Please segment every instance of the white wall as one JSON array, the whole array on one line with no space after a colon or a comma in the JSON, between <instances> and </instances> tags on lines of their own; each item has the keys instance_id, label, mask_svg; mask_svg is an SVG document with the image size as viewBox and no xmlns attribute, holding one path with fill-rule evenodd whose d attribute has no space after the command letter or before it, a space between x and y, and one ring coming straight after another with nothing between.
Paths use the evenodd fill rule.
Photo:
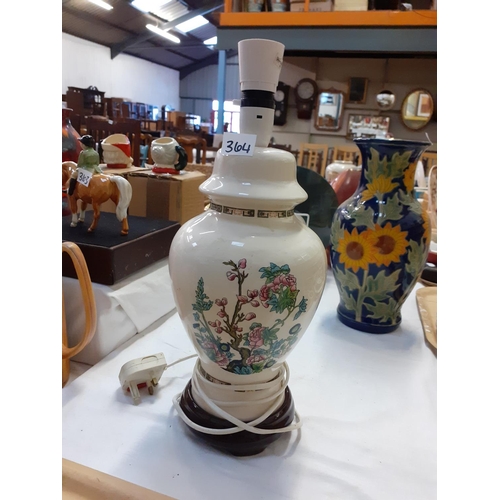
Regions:
<instances>
[{"instance_id":1,"label":"white wall","mask_svg":"<svg viewBox=\"0 0 500 500\"><path fill-rule=\"evenodd\" d=\"M181 110L185 112L201 116L202 120L209 120L212 109L212 100L217 99L218 71L218 65L210 65L195 71L180 81ZM227 59L225 85L225 100L240 99L238 57L235 56Z\"/></svg>"},{"instance_id":2,"label":"white wall","mask_svg":"<svg viewBox=\"0 0 500 500\"><path fill-rule=\"evenodd\" d=\"M66 93L68 86L84 88L95 86L101 91L105 91L105 97L126 98L133 102L141 102L156 106L169 105L180 111L179 88L179 72L126 54L120 54L112 61L109 48L73 36L62 32L62 94Z\"/></svg>"}]
</instances>

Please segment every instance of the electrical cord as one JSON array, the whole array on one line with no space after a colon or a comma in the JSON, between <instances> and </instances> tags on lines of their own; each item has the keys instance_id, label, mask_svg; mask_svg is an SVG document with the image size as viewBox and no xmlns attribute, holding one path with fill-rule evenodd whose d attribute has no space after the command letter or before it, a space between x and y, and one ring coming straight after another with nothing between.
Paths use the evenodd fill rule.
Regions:
<instances>
[{"instance_id":1,"label":"electrical cord","mask_svg":"<svg viewBox=\"0 0 500 500\"><path fill-rule=\"evenodd\" d=\"M250 422L244 422L225 411L216 404L221 402L210 399L203 390L200 383L202 376L200 372L200 360L198 359L193 373L192 382L193 389L212 411L215 415L232 423L234 427L223 429L214 429L201 426L192 421L184 412L180 406L181 392L174 397L172 402L182 420L191 428L202 433L213 435L226 435L246 431L256 434L263 435L290 432L298 429L303 425L300 416L295 410L295 422L280 429L262 429L256 427L274 413L282 403L280 396L284 393L289 381L289 370L286 361L281 367L277 376L271 381L259 384L245 385L237 384L225 385L215 384L203 378L203 383L216 385L218 390L231 392L266 391L275 390L272 395L256 400L223 403L227 406L251 406L276 400L264 414ZM192 355L181 359L169 365L170 366L196 356Z\"/></svg>"}]
</instances>

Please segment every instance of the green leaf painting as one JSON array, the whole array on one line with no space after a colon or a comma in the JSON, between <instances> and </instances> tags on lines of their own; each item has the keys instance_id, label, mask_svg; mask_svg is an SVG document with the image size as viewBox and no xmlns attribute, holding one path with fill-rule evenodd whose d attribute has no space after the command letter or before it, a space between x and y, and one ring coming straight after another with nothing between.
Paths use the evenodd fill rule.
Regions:
<instances>
[{"instance_id":1,"label":"green leaf painting","mask_svg":"<svg viewBox=\"0 0 500 500\"><path fill-rule=\"evenodd\" d=\"M389 197L384 201L379 203L378 207L380 215L379 216L379 220L391 220L398 221L402 218L403 205L398 198L397 194L392 195L394 196Z\"/></svg>"},{"instance_id":2,"label":"green leaf painting","mask_svg":"<svg viewBox=\"0 0 500 500\"><path fill-rule=\"evenodd\" d=\"M390 156L382 155L372 146L365 164L363 173L365 186L336 212L331 228L332 268L338 287L342 305L356 321L360 322L369 317L372 323L396 324L399 318L401 304L414 285L425 263L427 253L421 226L415 220L422 212L422 206L412 193L404 190L411 180L406 178L411 172L409 163L414 151L396 152ZM410 223L406 225L402 222L407 216Z\"/></svg>"}]
</instances>

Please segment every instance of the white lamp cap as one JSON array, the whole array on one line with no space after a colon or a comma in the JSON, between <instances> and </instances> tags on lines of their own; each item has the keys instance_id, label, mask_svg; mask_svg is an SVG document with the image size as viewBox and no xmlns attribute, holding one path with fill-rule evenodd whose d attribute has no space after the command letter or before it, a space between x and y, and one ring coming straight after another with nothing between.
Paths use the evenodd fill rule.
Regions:
<instances>
[{"instance_id":1,"label":"white lamp cap","mask_svg":"<svg viewBox=\"0 0 500 500\"><path fill-rule=\"evenodd\" d=\"M275 93L278 83L283 60L285 46L282 43L271 40L261 39L247 39L238 42L240 85L241 91L248 90L261 90Z\"/></svg>"}]
</instances>

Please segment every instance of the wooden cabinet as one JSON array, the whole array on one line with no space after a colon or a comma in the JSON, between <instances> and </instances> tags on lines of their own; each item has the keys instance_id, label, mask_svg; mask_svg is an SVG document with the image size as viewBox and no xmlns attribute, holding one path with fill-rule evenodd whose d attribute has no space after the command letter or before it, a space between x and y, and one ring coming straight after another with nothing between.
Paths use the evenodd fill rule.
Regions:
<instances>
[{"instance_id":1,"label":"wooden cabinet","mask_svg":"<svg viewBox=\"0 0 500 500\"><path fill-rule=\"evenodd\" d=\"M74 112L82 116L96 115L105 116L106 114L105 92L99 90L95 87L82 88L74 87L68 87L66 98L67 106L73 109Z\"/></svg>"}]
</instances>

